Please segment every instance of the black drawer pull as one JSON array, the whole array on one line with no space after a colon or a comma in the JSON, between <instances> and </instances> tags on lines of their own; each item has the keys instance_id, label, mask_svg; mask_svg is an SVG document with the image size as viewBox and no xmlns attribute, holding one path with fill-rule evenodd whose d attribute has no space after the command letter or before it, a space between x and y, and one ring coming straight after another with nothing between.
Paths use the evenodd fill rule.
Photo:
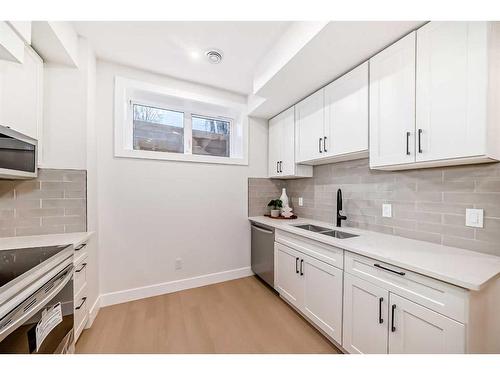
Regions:
<instances>
[{"instance_id":1,"label":"black drawer pull","mask_svg":"<svg viewBox=\"0 0 500 375\"><path fill-rule=\"evenodd\" d=\"M391 321L392 319L391 326L391 331L394 332L396 331L395 322L394 320L395 316L395 312L396 306L397 305L393 304L391 310Z\"/></svg>"},{"instance_id":2,"label":"black drawer pull","mask_svg":"<svg viewBox=\"0 0 500 375\"><path fill-rule=\"evenodd\" d=\"M375 263L374 266L381 269L397 274L403 276L405 275L405 272L393 270L380 265L380 264Z\"/></svg>"},{"instance_id":3,"label":"black drawer pull","mask_svg":"<svg viewBox=\"0 0 500 375\"><path fill-rule=\"evenodd\" d=\"M87 263L82 263L82 265L80 269L75 270L76 273L78 273L82 271L87 265Z\"/></svg>"},{"instance_id":4,"label":"black drawer pull","mask_svg":"<svg viewBox=\"0 0 500 375\"><path fill-rule=\"evenodd\" d=\"M327 137L325 136L323 140L323 148L325 153L327 152L326 143Z\"/></svg>"},{"instance_id":5,"label":"black drawer pull","mask_svg":"<svg viewBox=\"0 0 500 375\"><path fill-rule=\"evenodd\" d=\"M304 261L305 260L301 259L300 264L300 274L301 276L304 275L303 270L303 263Z\"/></svg>"},{"instance_id":6,"label":"black drawer pull","mask_svg":"<svg viewBox=\"0 0 500 375\"><path fill-rule=\"evenodd\" d=\"M379 300L379 324L382 324L384 321L382 317L382 303L384 299L382 298L384 297L380 297Z\"/></svg>"},{"instance_id":7,"label":"black drawer pull","mask_svg":"<svg viewBox=\"0 0 500 375\"><path fill-rule=\"evenodd\" d=\"M409 144L410 132L406 132L406 155L410 155Z\"/></svg>"},{"instance_id":8,"label":"black drawer pull","mask_svg":"<svg viewBox=\"0 0 500 375\"><path fill-rule=\"evenodd\" d=\"M299 273L298 264L299 258L297 257L295 262L296 268L296 273L298 274Z\"/></svg>"},{"instance_id":9,"label":"black drawer pull","mask_svg":"<svg viewBox=\"0 0 500 375\"><path fill-rule=\"evenodd\" d=\"M82 244L76 248L75 247L75 251L78 251L85 247L87 244L85 243L83 244Z\"/></svg>"},{"instance_id":10,"label":"black drawer pull","mask_svg":"<svg viewBox=\"0 0 500 375\"><path fill-rule=\"evenodd\" d=\"M85 304L87 297L83 297L82 300L81 304L77 307L74 309L77 310L81 309L84 304Z\"/></svg>"},{"instance_id":11,"label":"black drawer pull","mask_svg":"<svg viewBox=\"0 0 500 375\"><path fill-rule=\"evenodd\" d=\"M424 152L422 151L421 142L421 136L423 131L422 129L418 129L418 152L420 153Z\"/></svg>"},{"instance_id":12,"label":"black drawer pull","mask_svg":"<svg viewBox=\"0 0 500 375\"><path fill-rule=\"evenodd\" d=\"M318 147L319 149L319 153L320 153L324 152L322 150L322 138L319 138L319 143Z\"/></svg>"}]
</instances>

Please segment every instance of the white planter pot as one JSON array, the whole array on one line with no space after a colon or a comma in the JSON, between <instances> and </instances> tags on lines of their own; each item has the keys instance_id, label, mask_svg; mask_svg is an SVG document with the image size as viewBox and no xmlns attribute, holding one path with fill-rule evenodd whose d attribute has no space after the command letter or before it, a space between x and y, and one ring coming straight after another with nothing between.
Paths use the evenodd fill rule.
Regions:
<instances>
[{"instance_id":1,"label":"white planter pot","mask_svg":"<svg viewBox=\"0 0 500 375\"><path fill-rule=\"evenodd\" d=\"M280 215L280 209L272 209L271 212L271 217L279 217Z\"/></svg>"}]
</instances>

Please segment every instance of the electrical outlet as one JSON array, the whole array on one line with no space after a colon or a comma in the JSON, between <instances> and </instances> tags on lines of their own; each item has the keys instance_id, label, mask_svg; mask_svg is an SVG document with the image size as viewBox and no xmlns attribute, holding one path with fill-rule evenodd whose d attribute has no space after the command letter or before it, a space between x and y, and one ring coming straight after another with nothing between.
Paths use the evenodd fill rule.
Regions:
<instances>
[{"instance_id":1,"label":"electrical outlet","mask_svg":"<svg viewBox=\"0 0 500 375\"><path fill-rule=\"evenodd\" d=\"M484 213L483 209L466 209L466 221L465 225L471 227L483 228L484 214Z\"/></svg>"},{"instance_id":2,"label":"electrical outlet","mask_svg":"<svg viewBox=\"0 0 500 375\"><path fill-rule=\"evenodd\" d=\"M298 200L298 204L299 206L303 206L303 197L299 197Z\"/></svg>"},{"instance_id":3,"label":"electrical outlet","mask_svg":"<svg viewBox=\"0 0 500 375\"><path fill-rule=\"evenodd\" d=\"M178 270L182 269L183 265L183 263L182 258L176 258L175 263L175 269Z\"/></svg>"},{"instance_id":4,"label":"electrical outlet","mask_svg":"<svg viewBox=\"0 0 500 375\"><path fill-rule=\"evenodd\" d=\"M390 204L383 204L382 207L382 216L385 217L392 217L392 205Z\"/></svg>"}]
</instances>

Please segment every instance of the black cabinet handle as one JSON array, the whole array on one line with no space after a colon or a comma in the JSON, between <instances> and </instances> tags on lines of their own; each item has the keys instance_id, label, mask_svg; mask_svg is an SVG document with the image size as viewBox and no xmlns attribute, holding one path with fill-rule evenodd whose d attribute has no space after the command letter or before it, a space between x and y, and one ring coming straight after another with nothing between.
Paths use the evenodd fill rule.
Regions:
<instances>
[{"instance_id":1,"label":"black cabinet handle","mask_svg":"<svg viewBox=\"0 0 500 375\"><path fill-rule=\"evenodd\" d=\"M276 173L279 173L279 162L276 162Z\"/></svg>"},{"instance_id":2,"label":"black cabinet handle","mask_svg":"<svg viewBox=\"0 0 500 375\"><path fill-rule=\"evenodd\" d=\"M396 331L395 322L394 323L395 313L396 306L394 303L391 308L391 321L392 319L391 326L391 331L394 332Z\"/></svg>"},{"instance_id":3,"label":"black cabinet handle","mask_svg":"<svg viewBox=\"0 0 500 375\"><path fill-rule=\"evenodd\" d=\"M405 272L393 270L380 265L380 264L375 263L374 266L381 269L397 274L403 276L405 275Z\"/></svg>"},{"instance_id":4,"label":"black cabinet handle","mask_svg":"<svg viewBox=\"0 0 500 375\"><path fill-rule=\"evenodd\" d=\"M326 143L327 138L326 135L323 139L323 148L325 153L327 152Z\"/></svg>"},{"instance_id":5,"label":"black cabinet handle","mask_svg":"<svg viewBox=\"0 0 500 375\"><path fill-rule=\"evenodd\" d=\"M384 297L380 297L379 300L379 324L382 324L384 321L382 317L382 304L384 299L382 298Z\"/></svg>"},{"instance_id":6,"label":"black cabinet handle","mask_svg":"<svg viewBox=\"0 0 500 375\"><path fill-rule=\"evenodd\" d=\"M319 138L319 153L320 153L324 152L322 150L322 138Z\"/></svg>"},{"instance_id":7,"label":"black cabinet handle","mask_svg":"<svg viewBox=\"0 0 500 375\"><path fill-rule=\"evenodd\" d=\"M422 153L421 142L421 136L423 131L422 129L418 129L418 152L421 153Z\"/></svg>"},{"instance_id":8,"label":"black cabinet handle","mask_svg":"<svg viewBox=\"0 0 500 375\"><path fill-rule=\"evenodd\" d=\"M87 263L82 263L82 265L80 269L75 270L76 273L78 273L82 271L87 265Z\"/></svg>"},{"instance_id":9,"label":"black cabinet handle","mask_svg":"<svg viewBox=\"0 0 500 375\"><path fill-rule=\"evenodd\" d=\"M282 161L280 161L279 164L280 169L280 173L282 173Z\"/></svg>"},{"instance_id":10,"label":"black cabinet handle","mask_svg":"<svg viewBox=\"0 0 500 375\"><path fill-rule=\"evenodd\" d=\"M81 304L77 307L74 309L78 310L81 309L84 304L86 301L87 297L83 297L82 300Z\"/></svg>"},{"instance_id":11,"label":"black cabinet handle","mask_svg":"<svg viewBox=\"0 0 500 375\"><path fill-rule=\"evenodd\" d=\"M409 144L410 132L406 132L406 154L409 155L410 155L409 146Z\"/></svg>"},{"instance_id":12,"label":"black cabinet handle","mask_svg":"<svg viewBox=\"0 0 500 375\"><path fill-rule=\"evenodd\" d=\"M299 258L297 257L295 262L296 268L296 273L298 274L299 273L298 264Z\"/></svg>"},{"instance_id":13,"label":"black cabinet handle","mask_svg":"<svg viewBox=\"0 0 500 375\"><path fill-rule=\"evenodd\" d=\"M85 243L83 244L82 244L76 248L75 247L75 251L78 251L85 247L87 244Z\"/></svg>"},{"instance_id":14,"label":"black cabinet handle","mask_svg":"<svg viewBox=\"0 0 500 375\"><path fill-rule=\"evenodd\" d=\"M303 263L304 261L305 260L301 259L300 264L300 274L301 276L304 275L303 270Z\"/></svg>"}]
</instances>

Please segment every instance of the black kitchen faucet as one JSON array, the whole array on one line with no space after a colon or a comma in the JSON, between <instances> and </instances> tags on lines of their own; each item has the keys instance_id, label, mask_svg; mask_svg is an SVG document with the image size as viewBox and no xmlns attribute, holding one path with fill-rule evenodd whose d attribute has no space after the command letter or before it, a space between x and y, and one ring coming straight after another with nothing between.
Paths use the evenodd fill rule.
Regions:
<instances>
[{"instance_id":1,"label":"black kitchen faucet","mask_svg":"<svg viewBox=\"0 0 500 375\"><path fill-rule=\"evenodd\" d=\"M341 221L343 220L347 220L347 217L343 215L340 214L340 211L342 211L342 193L341 189L338 189L337 192L337 206L336 221L336 225L337 227L341 227Z\"/></svg>"}]
</instances>

